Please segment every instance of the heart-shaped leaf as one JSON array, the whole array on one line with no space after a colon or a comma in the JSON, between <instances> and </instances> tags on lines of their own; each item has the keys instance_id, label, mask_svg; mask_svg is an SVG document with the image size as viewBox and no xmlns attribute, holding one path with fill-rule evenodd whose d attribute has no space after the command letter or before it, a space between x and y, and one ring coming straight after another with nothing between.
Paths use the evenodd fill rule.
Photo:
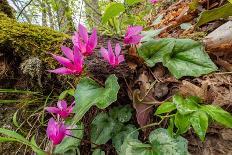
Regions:
<instances>
[{"instance_id":1,"label":"heart-shaped leaf","mask_svg":"<svg viewBox=\"0 0 232 155\"><path fill-rule=\"evenodd\" d=\"M109 139L110 141L114 128L115 130L116 125L115 121L110 117L109 116L108 114L104 113L100 113L100 114L96 116L91 125L91 141L96 144L105 144Z\"/></svg>"},{"instance_id":2,"label":"heart-shaped leaf","mask_svg":"<svg viewBox=\"0 0 232 155\"><path fill-rule=\"evenodd\" d=\"M179 113L176 113L174 122L176 127L178 128L178 134L182 134L186 132L187 132L187 131L190 127L190 116L191 118L190 114L182 115L178 112Z\"/></svg>"},{"instance_id":3,"label":"heart-shaped leaf","mask_svg":"<svg viewBox=\"0 0 232 155\"><path fill-rule=\"evenodd\" d=\"M109 105L117 100L117 94L119 90L120 87L117 81L117 77L114 75L110 75L107 79L105 83L105 87L102 87L97 83L93 80L87 77L82 79L77 86L77 88L74 96L76 101L75 107L74 107L73 111L75 115L73 119L73 124L76 124L84 115L89 109L91 106L96 105L98 108L103 109L109 106Z\"/></svg>"},{"instance_id":4,"label":"heart-shaped leaf","mask_svg":"<svg viewBox=\"0 0 232 155\"><path fill-rule=\"evenodd\" d=\"M122 123L128 122L131 118L132 116L132 109L128 106L125 106L121 107L115 107L110 111L109 115L115 120L117 120Z\"/></svg>"},{"instance_id":5,"label":"heart-shaped leaf","mask_svg":"<svg viewBox=\"0 0 232 155\"><path fill-rule=\"evenodd\" d=\"M138 52L140 56L144 59L149 67L153 67L157 62L162 62L176 78L180 78L184 76L191 76L198 77L204 74L207 74L217 70L216 66L205 52L203 46L199 42L189 39L181 39L167 38L163 38L165 39L153 40L149 41L145 43L139 48Z\"/></svg>"},{"instance_id":6,"label":"heart-shaped leaf","mask_svg":"<svg viewBox=\"0 0 232 155\"><path fill-rule=\"evenodd\" d=\"M187 140L179 136L175 138L173 138L169 135L167 130L165 129L160 128L150 133L149 139L150 143L148 144L141 143L138 139L135 139L131 137L127 137L127 139L125 140L121 149L120 155L130 155L128 154L135 155L187 155L188 153Z\"/></svg>"},{"instance_id":7,"label":"heart-shaped leaf","mask_svg":"<svg viewBox=\"0 0 232 155\"><path fill-rule=\"evenodd\" d=\"M112 142L117 152L119 153L121 149L121 147L124 141L129 134L131 134L130 136L135 139L138 139L139 132L137 130L136 132L136 127L134 125L128 124L130 125L124 126L122 127L121 130L112 137Z\"/></svg>"}]
</instances>

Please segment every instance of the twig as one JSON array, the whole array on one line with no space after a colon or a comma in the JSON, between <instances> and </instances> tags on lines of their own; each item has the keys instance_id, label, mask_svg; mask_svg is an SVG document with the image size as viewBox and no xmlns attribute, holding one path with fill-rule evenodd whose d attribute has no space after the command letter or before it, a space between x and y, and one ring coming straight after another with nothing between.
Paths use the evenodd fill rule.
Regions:
<instances>
[{"instance_id":1,"label":"twig","mask_svg":"<svg viewBox=\"0 0 232 155\"><path fill-rule=\"evenodd\" d=\"M20 16L25 9L25 8L31 4L33 0L30 0L23 8L20 12L18 16L17 17L18 20Z\"/></svg>"}]
</instances>

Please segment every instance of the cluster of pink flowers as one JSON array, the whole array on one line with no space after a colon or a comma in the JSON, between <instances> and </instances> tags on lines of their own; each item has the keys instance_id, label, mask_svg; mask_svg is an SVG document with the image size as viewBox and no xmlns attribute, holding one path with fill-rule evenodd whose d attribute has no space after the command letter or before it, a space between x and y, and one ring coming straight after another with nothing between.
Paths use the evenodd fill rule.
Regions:
<instances>
[{"instance_id":1,"label":"cluster of pink flowers","mask_svg":"<svg viewBox=\"0 0 232 155\"><path fill-rule=\"evenodd\" d=\"M74 33L73 37L72 35L73 49L71 49L65 46L62 46L61 49L64 53L64 57L53 54L52 53L53 58L59 62L63 67L58 68L54 70L48 70L48 71L53 73L65 75L72 74L80 75L82 73L83 69L84 58L93 54L94 50L96 47L98 42L97 31L96 29L93 29L92 33L89 37L87 29L83 26L84 25L79 24L78 29L78 31L74 32ZM121 46L117 43L115 47L115 50L113 52L112 46L110 41L108 41L108 50L106 50L103 46L100 51L100 52L105 61L107 61L111 66L116 67L125 60L123 54L121 54ZM139 35L143 28L140 26L129 26L126 33L124 40L125 45L126 44L138 44L143 36Z\"/></svg>"},{"instance_id":2,"label":"cluster of pink flowers","mask_svg":"<svg viewBox=\"0 0 232 155\"><path fill-rule=\"evenodd\" d=\"M58 68L54 70L49 70L49 72L65 75L74 74L78 75L82 73L83 69L84 57L92 55L98 43L97 38L97 31L95 28L89 37L87 29L83 25L79 24L78 29L74 34L72 38L73 44L73 48L71 49L65 46L62 46L61 49L64 53L64 57L52 54L53 58L59 62L63 67ZM63 100L57 102L57 107L47 107L46 110L56 116L57 122L53 117L49 120L47 128L47 135L54 145L60 144L66 135L71 135L70 128L64 124L65 119L71 115L74 104L73 102L70 106L67 106L67 102ZM124 61L125 61L124 56L121 52L121 47L119 43L115 44L115 49L113 50L110 39L108 42L108 50L103 47L99 50L104 60L108 62L113 68L117 66ZM124 40L124 44L134 44L134 45L139 43L142 37L140 34L143 28L140 26L129 26L126 33Z\"/></svg>"},{"instance_id":3,"label":"cluster of pink flowers","mask_svg":"<svg viewBox=\"0 0 232 155\"><path fill-rule=\"evenodd\" d=\"M57 145L61 143L65 136L70 135L71 135L70 129L72 128L64 124L64 120L69 117L72 112L73 107L75 102L74 102L69 106L67 106L67 102L65 100L61 100L57 102L57 107L46 107L45 109L49 112L56 115L57 121L53 118L49 118L51 119L49 120L46 132L49 139L52 141L53 145Z\"/></svg>"}]
</instances>

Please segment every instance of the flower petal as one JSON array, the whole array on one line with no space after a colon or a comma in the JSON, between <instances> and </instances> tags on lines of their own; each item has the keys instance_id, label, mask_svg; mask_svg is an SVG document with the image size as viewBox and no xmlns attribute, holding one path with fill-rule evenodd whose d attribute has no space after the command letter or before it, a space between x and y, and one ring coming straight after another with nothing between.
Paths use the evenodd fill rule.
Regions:
<instances>
[{"instance_id":1,"label":"flower petal","mask_svg":"<svg viewBox=\"0 0 232 155\"><path fill-rule=\"evenodd\" d=\"M94 29L88 41L87 47L92 51L95 47L96 49L97 43L97 39L98 41L97 36L97 31L98 30Z\"/></svg>"},{"instance_id":2,"label":"flower petal","mask_svg":"<svg viewBox=\"0 0 232 155\"><path fill-rule=\"evenodd\" d=\"M100 52L102 56L104 59L104 60L109 61L108 51L103 47L101 47Z\"/></svg>"},{"instance_id":3,"label":"flower petal","mask_svg":"<svg viewBox=\"0 0 232 155\"><path fill-rule=\"evenodd\" d=\"M79 50L79 49L74 47L74 60L75 70L79 71L77 72L80 73L81 73L83 69L83 57Z\"/></svg>"},{"instance_id":4,"label":"flower petal","mask_svg":"<svg viewBox=\"0 0 232 155\"><path fill-rule=\"evenodd\" d=\"M119 43L117 43L115 47L115 54L117 58L119 56L121 51L121 47Z\"/></svg>"},{"instance_id":5,"label":"flower petal","mask_svg":"<svg viewBox=\"0 0 232 155\"><path fill-rule=\"evenodd\" d=\"M125 61L124 55L120 55L118 58L118 64L119 64L124 61Z\"/></svg>"},{"instance_id":6,"label":"flower petal","mask_svg":"<svg viewBox=\"0 0 232 155\"><path fill-rule=\"evenodd\" d=\"M62 46L61 49L62 50L66 57L72 61L74 61L73 51L69 48L65 46Z\"/></svg>"},{"instance_id":7,"label":"flower petal","mask_svg":"<svg viewBox=\"0 0 232 155\"><path fill-rule=\"evenodd\" d=\"M128 38L126 38L124 39L124 43L129 44L138 44L143 37L139 35L135 35L137 36L132 36Z\"/></svg>"},{"instance_id":8,"label":"flower petal","mask_svg":"<svg viewBox=\"0 0 232 155\"><path fill-rule=\"evenodd\" d=\"M46 107L45 110L46 110L50 113L54 113L57 114L60 110L58 108L54 107Z\"/></svg>"},{"instance_id":9,"label":"flower petal","mask_svg":"<svg viewBox=\"0 0 232 155\"><path fill-rule=\"evenodd\" d=\"M64 110L64 112L67 108L67 102L64 100L60 100L57 102L57 106L60 110Z\"/></svg>"},{"instance_id":10,"label":"flower petal","mask_svg":"<svg viewBox=\"0 0 232 155\"><path fill-rule=\"evenodd\" d=\"M57 60L60 64L64 65L64 67L66 67L70 69L74 68L73 67L73 66L72 62L68 59L61 56L56 55L52 54L53 58Z\"/></svg>"},{"instance_id":11,"label":"flower petal","mask_svg":"<svg viewBox=\"0 0 232 155\"><path fill-rule=\"evenodd\" d=\"M132 36L137 35L143 30L143 27L141 26L129 26L127 30L126 37L128 37Z\"/></svg>"},{"instance_id":12,"label":"flower petal","mask_svg":"<svg viewBox=\"0 0 232 155\"><path fill-rule=\"evenodd\" d=\"M86 44L88 41L88 31L87 30L83 25L79 24L78 29L79 29L79 33L80 37L85 41Z\"/></svg>"},{"instance_id":13,"label":"flower petal","mask_svg":"<svg viewBox=\"0 0 232 155\"><path fill-rule=\"evenodd\" d=\"M48 72L59 74L65 75L72 74L73 74L73 71L69 69L68 69L65 67L60 67L62 68L58 68L54 70L48 70Z\"/></svg>"},{"instance_id":14,"label":"flower petal","mask_svg":"<svg viewBox=\"0 0 232 155\"><path fill-rule=\"evenodd\" d=\"M108 44L108 50L109 62L110 64L114 64L115 62L115 56L113 52L112 45L111 47L111 42L109 39Z\"/></svg>"}]
</instances>

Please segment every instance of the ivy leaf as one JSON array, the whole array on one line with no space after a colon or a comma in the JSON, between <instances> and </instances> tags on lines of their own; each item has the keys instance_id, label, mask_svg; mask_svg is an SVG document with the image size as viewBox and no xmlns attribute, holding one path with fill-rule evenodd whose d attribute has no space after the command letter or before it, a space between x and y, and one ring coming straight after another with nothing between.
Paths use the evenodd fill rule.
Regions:
<instances>
[{"instance_id":1,"label":"ivy leaf","mask_svg":"<svg viewBox=\"0 0 232 155\"><path fill-rule=\"evenodd\" d=\"M181 134L185 133L190 127L190 116L189 114L185 115L181 115L178 111L178 113L176 113L174 121L175 125L178 129L178 133Z\"/></svg>"},{"instance_id":2,"label":"ivy leaf","mask_svg":"<svg viewBox=\"0 0 232 155\"><path fill-rule=\"evenodd\" d=\"M121 107L115 107L110 111L109 115L115 120L117 120L122 123L128 122L131 118L132 116L132 109L128 106L125 106Z\"/></svg>"},{"instance_id":3,"label":"ivy leaf","mask_svg":"<svg viewBox=\"0 0 232 155\"><path fill-rule=\"evenodd\" d=\"M119 90L120 87L117 81L117 77L114 75L110 75L107 79L105 83L105 87L102 87L98 85L95 81L87 77L82 79L77 86L77 88L74 96L76 101L75 107L74 107L73 111L75 115L73 119L73 124L76 124L84 115L89 109L91 106L96 105L98 108L103 109L109 106L109 105L117 100L117 94Z\"/></svg>"},{"instance_id":4,"label":"ivy leaf","mask_svg":"<svg viewBox=\"0 0 232 155\"><path fill-rule=\"evenodd\" d=\"M116 125L115 121L105 113L100 113L100 114L96 116L91 125L91 140L92 142L100 145L100 144L104 144L111 139L112 134L114 129L115 129Z\"/></svg>"},{"instance_id":5,"label":"ivy leaf","mask_svg":"<svg viewBox=\"0 0 232 155\"><path fill-rule=\"evenodd\" d=\"M152 40L147 42L142 45L138 50L139 55L146 61L146 63L149 67L153 67L156 63L161 62L162 62L164 66L166 66L173 75L178 79L184 76L191 76L198 77L204 74L207 74L216 70L218 70L216 66L205 52L203 47L202 44L196 41L189 39L184 39L164 38L166 39Z\"/></svg>"},{"instance_id":6,"label":"ivy leaf","mask_svg":"<svg viewBox=\"0 0 232 155\"><path fill-rule=\"evenodd\" d=\"M161 104L157 109L155 113L155 115L159 115L164 113L168 113L176 109L176 105L171 102L165 102Z\"/></svg>"},{"instance_id":7,"label":"ivy leaf","mask_svg":"<svg viewBox=\"0 0 232 155\"><path fill-rule=\"evenodd\" d=\"M222 18L226 18L232 15L232 5L231 3L227 3L229 4L226 4L218 8L213 9L211 10L207 10L203 12L202 12L196 25L196 26L200 26L209 22ZM232 1L230 0L229 0L230 2Z\"/></svg>"},{"instance_id":8,"label":"ivy leaf","mask_svg":"<svg viewBox=\"0 0 232 155\"><path fill-rule=\"evenodd\" d=\"M74 150L78 149L78 147L80 144L81 140L83 137L84 125L82 123L78 123L76 128L78 128L78 130L73 130L71 131L72 135L73 136L77 137L77 138L72 137L68 137L68 136L64 138L62 142L58 145L56 147L54 151L55 154L71 154L72 152L74 155L76 151ZM76 139L78 138L79 138L80 139Z\"/></svg>"},{"instance_id":9,"label":"ivy leaf","mask_svg":"<svg viewBox=\"0 0 232 155\"><path fill-rule=\"evenodd\" d=\"M221 124L227 127L232 128L232 115L228 112L219 107L211 105L205 105L200 108L207 113L211 118L220 124Z\"/></svg>"},{"instance_id":10,"label":"ivy leaf","mask_svg":"<svg viewBox=\"0 0 232 155\"><path fill-rule=\"evenodd\" d=\"M130 6L141 2L144 0L125 0L126 4Z\"/></svg>"},{"instance_id":11,"label":"ivy leaf","mask_svg":"<svg viewBox=\"0 0 232 155\"><path fill-rule=\"evenodd\" d=\"M125 8L123 4L121 3L112 2L110 3L106 6L106 7L105 11L102 17L102 20L103 24L105 23L110 19L119 15L120 13L125 11Z\"/></svg>"},{"instance_id":12,"label":"ivy leaf","mask_svg":"<svg viewBox=\"0 0 232 155\"><path fill-rule=\"evenodd\" d=\"M207 114L203 111L196 111L198 112L194 112L191 116L190 121L192 126L194 130L200 138L202 142L203 141L204 141L206 133L208 126L208 118Z\"/></svg>"},{"instance_id":13,"label":"ivy leaf","mask_svg":"<svg viewBox=\"0 0 232 155\"><path fill-rule=\"evenodd\" d=\"M124 141L129 134L130 134L131 137L135 139L138 139L139 132L137 130L136 132L136 127L133 125L130 124L126 126L122 126L124 127L119 131L121 132L116 133L112 138L112 142L117 152L119 153L121 149L121 147Z\"/></svg>"},{"instance_id":14,"label":"ivy leaf","mask_svg":"<svg viewBox=\"0 0 232 155\"><path fill-rule=\"evenodd\" d=\"M167 130L165 129L160 128L150 133L149 139L150 143L148 144L141 143L138 139L134 139L130 137L127 138L124 142L122 148L121 146L121 151L120 155L126 155L130 154L137 155L158 155L156 154L163 155L187 155L188 153L187 140L179 136L175 138L170 137Z\"/></svg>"}]
</instances>

